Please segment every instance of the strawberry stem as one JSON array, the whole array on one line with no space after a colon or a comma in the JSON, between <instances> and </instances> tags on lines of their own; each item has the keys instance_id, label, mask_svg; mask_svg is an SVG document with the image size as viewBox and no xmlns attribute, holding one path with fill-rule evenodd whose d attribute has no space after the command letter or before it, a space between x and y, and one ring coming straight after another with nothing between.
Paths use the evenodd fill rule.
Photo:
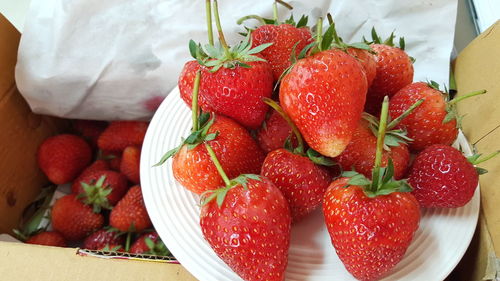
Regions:
<instances>
[{"instance_id":1,"label":"strawberry stem","mask_svg":"<svg viewBox=\"0 0 500 281\"><path fill-rule=\"evenodd\" d=\"M264 25L267 24L265 20L261 17L257 15L247 15L237 20L237 24L239 25L243 23L245 21L249 19L255 19L257 20Z\"/></svg>"},{"instance_id":2,"label":"strawberry stem","mask_svg":"<svg viewBox=\"0 0 500 281\"><path fill-rule=\"evenodd\" d=\"M131 240L132 232L128 232L127 234L125 246L125 251L128 252L129 252L131 243Z\"/></svg>"},{"instance_id":3,"label":"strawberry stem","mask_svg":"<svg viewBox=\"0 0 500 281\"><path fill-rule=\"evenodd\" d=\"M488 155L481 159L478 158L476 161L470 162L474 165L476 165L482 163L491 159L495 157L499 154L500 154L500 151L495 151L497 152L494 152Z\"/></svg>"},{"instance_id":4,"label":"strawberry stem","mask_svg":"<svg viewBox=\"0 0 500 281\"><path fill-rule=\"evenodd\" d=\"M264 98L263 101L270 106L284 118L292 129L292 130L296 137L298 143L297 150L300 154L304 153L304 144L303 139L300 132L296 126L290 118L278 104L273 100L268 98Z\"/></svg>"},{"instance_id":5,"label":"strawberry stem","mask_svg":"<svg viewBox=\"0 0 500 281\"><path fill-rule=\"evenodd\" d=\"M199 70L198 70L195 77L194 85L192 95L192 132L198 131L199 129L199 123L198 121L199 111L198 105L199 87L201 75L201 71Z\"/></svg>"},{"instance_id":6,"label":"strawberry stem","mask_svg":"<svg viewBox=\"0 0 500 281\"><path fill-rule=\"evenodd\" d=\"M231 53L230 53L228 45L226 41L221 27L219 14L218 9L218 4L217 0L214 0L214 14L216 25L218 32L219 36L219 40L224 50L224 52L227 58L230 59L231 57Z\"/></svg>"},{"instance_id":7,"label":"strawberry stem","mask_svg":"<svg viewBox=\"0 0 500 281\"><path fill-rule=\"evenodd\" d=\"M206 148L212 160L224 182L227 188L228 187L231 185L231 183L227 175L224 171L215 153L211 147L208 143L205 143Z\"/></svg>"},{"instance_id":8,"label":"strawberry stem","mask_svg":"<svg viewBox=\"0 0 500 281\"><path fill-rule=\"evenodd\" d=\"M278 15L277 2L275 2L277 1L273 2L273 18L276 24L278 23Z\"/></svg>"},{"instance_id":9,"label":"strawberry stem","mask_svg":"<svg viewBox=\"0 0 500 281\"><path fill-rule=\"evenodd\" d=\"M211 13L212 15L211 8L211 0L206 0L206 21L207 25L208 35L209 44L213 46L214 44L213 33L212 26L212 22Z\"/></svg>"},{"instance_id":10,"label":"strawberry stem","mask_svg":"<svg viewBox=\"0 0 500 281\"><path fill-rule=\"evenodd\" d=\"M329 25L332 25L334 23L332 15L329 13L327 13L327 19L329 23Z\"/></svg>"},{"instance_id":11,"label":"strawberry stem","mask_svg":"<svg viewBox=\"0 0 500 281\"><path fill-rule=\"evenodd\" d=\"M316 41L321 52L321 45L323 33L322 29L323 21L322 17L319 17L317 21L316 32L317 34Z\"/></svg>"},{"instance_id":12,"label":"strawberry stem","mask_svg":"<svg viewBox=\"0 0 500 281\"><path fill-rule=\"evenodd\" d=\"M480 91L475 91L464 95L456 98L448 102L448 105L452 105L457 103L465 99L475 96L483 94L485 94L488 92L485 90L478 90Z\"/></svg>"},{"instance_id":13,"label":"strawberry stem","mask_svg":"<svg viewBox=\"0 0 500 281\"><path fill-rule=\"evenodd\" d=\"M396 126L405 118L410 114L419 106L424 102L424 99L420 99L411 106L402 114L393 120L388 124L386 129L389 130L390 130Z\"/></svg>"},{"instance_id":14,"label":"strawberry stem","mask_svg":"<svg viewBox=\"0 0 500 281\"><path fill-rule=\"evenodd\" d=\"M380 168L382 160L383 151L385 134L387 126L388 109L388 105L389 101L388 96L385 96L382 105L381 113L380 118L380 122L378 130L375 160L374 164L372 180L379 182L378 180L380 172ZM377 190L371 190L374 192Z\"/></svg>"},{"instance_id":15,"label":"strawberry stem","mask_svg":"<svg viewBox=\"0 0 500 281\"><path fill-rule=\"evenodd\" d=\"M275 0L275 3L278 3L282 5L288 9L290 10L294 9L292 8L294 7L289 4L281 0Z\"/></svg>"}]
</instances>

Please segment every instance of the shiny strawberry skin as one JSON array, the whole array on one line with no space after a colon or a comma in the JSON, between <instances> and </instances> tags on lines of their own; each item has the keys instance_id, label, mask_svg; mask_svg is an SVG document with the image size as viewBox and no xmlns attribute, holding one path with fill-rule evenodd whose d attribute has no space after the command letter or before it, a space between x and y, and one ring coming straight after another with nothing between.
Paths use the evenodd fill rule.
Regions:
<instances>
[{"instance_id":1,"label":"shiny strawberry skin","mask_svg":"<svg viewBox=\"0 0 500 281\"><path fill-rule=\"evenodd\" d=\"M338 256L346 268L355 278L366 281L379 279L401 261L419 225L420 217L420 212L418 203L412 194L396 192L372 198L367 197L361 187L357 186L345 187L349 179L344 177L332 182L325 195L323 206L323 211L328 231Z\"/></svg>"},{"instance_id":2,"label":"shiny strawberry skin","mask_svg":"<svg viewBox=\"0 0 500 281\"><path fill-rule=\"evenodd\" d=\"M290 208L293 222L297 222L321 205L323 198L325 192L331 182L332 177L327 168L315 164L307 157L295 154L285 149L277 149L267 155L260 174L266 177L278 187L288 201Z\"/></svg>"},{"instance_id":3,"label":"shiny strawberry skin","mask_svg":"<svg viewBox=\"0 0 500 281\"><path fill-rule=\"evenodd\" d=\"M327 50L300 60L284 78L280 87L280 102L282 107L299 129L309 146L325 156L334 157L340 154L348 144L360 118L366 98L367 84L366 77L361 65L355 58L340 50Z\"/></svg>"},{"instance_id":4,"label":"shiny strawberry skin","mask_svg":"<svg viewBox=\"0 0 500 281\"><path fill-rule=\"evenodd\" d=\"M464 206L471 200L478 185L479 176L475 168L460 151L450 146L437 144L429 147L418 154L414 161L409 173L408 181L414 190L412 192L422 207L426 207L455 208Z\"/></svg>"},{"instance_id":5,"label":"shiny strawberry skin","mask_svg":"<svg viewBox=\"0 0 500 281\"><path fill-rule=\"evenodd\" d=\"M143 198L140 186L137 185L130 188L128 192L125 195L112 210L110 214L110 225L115 228L121 231L131 231L133 226L134 232L140 232L152 226L152 224L147 212Z\"/></svg>"},{"instance_id":6,"label":"shiny strawberry skin","mask_svg":"<svg viewBox=\"0 0 500 281\"><path fill-rule=\"evenodd\" d=\"M451 145L457 137L458 133L456 119L443 123L444 118L447 114L446 107L446 100L441 92L430 87L425 82L417 82L408 85L396 93L390 101L389 114L393 119L399 116L413 104L420 99L424 99L424 102L418 107L408 116L400 122L399 127L406 129L409 137L414 140L410 143L410 149L414 151L420 151L429 146L435 144Z\"/></svg>"},{"instance_id":7,"label":"shiny strawberry skin","mask_svg":"<svg viewBox=\"0 0 500 281\"><path fill-rule=\"evenodd\" d=\"M354 48L349 48L348 47L347 52L358 60L363 67L366 76L368 87L370 87L372 83L375 78L377 69L377 63L374 56L369 52L366 50Z\"/></svg>"},{"instance_id":8,"label":"shiny strawberry skin","mask_svg":"<svg viewBox=\"0 0 500 281\"><path fill-rule=\"evenodd\" d=\"M343 170L348 171L353 169L369 178L372 176L372 171L375 159L377 138L369 128L367 121L361 119L357 128L349 144L346 148L335 160L338 164L340 164ZM408 168L410 160L410 153L406 144L400 143L399 146L390 147L390 151L384 150L383 153L381 166L386 167L388 163L388 159L391 157L394 165L394 175L395 179L400 179L404 177Z\"/></svg>"},{"instance_id":9,"label":"shiny strawberry skin","mask_svg":"<svg viewBox=\"0 0 500 281\"><path fill-rule=\"evenodd\" d=\"M381 106L384 96L392 97L397 92L405 86L412 83L414 72L413 65L409 56L404 51L399 48L380 44L374 44L370 47L378 54L375 54L375 59L377 63L376 75L368 91L366 102L365 111L372 114L377 115L380 111Z\"/></svg>"},{"instance_id":10,"label":"shiny strawberry skin","mask_svg":"<svg viewBox=\"0 0 500 281\"><path fill-rule=\"evenodd\" d=\"M201 208L200 223L203 235L219 257L235 272L244 279L249 281L272 280L284 280L284 273L288 260L288 251L290 242L291 220L290 211L286 200L278 189L265 177L261 181L249 179L247 189L238 185L229 190L220 208L213 200Z\"/></svg>"},{"instance_id":11,"label":"shiny strawberry skin","mask_svg":"<svg viewBox=\"0 0 500 281\"><path fill-rule=\"evenodd\" d=\"M119 236L117 231L110 231L102 229L95 232L90 235L84 240L82 248L86 249L95 250L100 250L106 247L107 244L110 249L113 249L108 245L123 245L125 242L125 238L123 235Z\"/></svg>"},{"instance_id":12,"label":"shiny strawberry skin","mask_svg":"<svg viewBox=\"0 0 500 281\"><path fill-rule=\"evenodd\" d=\"M283 148L285 143L286 139L291 136L292 129L285 120L279 113L274 110L272 110L268 119L264 121L266 124L260 127L257 132L257 141L259 145L265 153L268 153L279 148ZM296 137L292 136L292 142L296 144L295 138Z\"/></svg>"},{"instance_id":13,"label":"shiny strawberry skin","mask_svg":"<svg viewBox=\"0 0 500 281\"><path fill-rule=\"evenodd\" d=\"M257 175L260 171L265 155L245 128L229 118L222 116L215 116L215 120L207 134L219 132L219 135L213 140L207 142L213 149L224 170L230 179L243 174L252 173ZM207 190L217 189L223 182L204 145L200 144L196 148L189 150L185 144L174 157L172 165L174 176L179 183L189 190L195 193L200 194Z\"/></svg>"},{"instance_id":14,"label":"shiny strawberry skin","mask_svg":"<svg viewBox=\"0 0 500 281\"><path fill-rule=\"evenodd\" d=\"M120 163L120 172L129 180L135 184L140 184L140 159L141 149L136 146L129 146L123 151L122 155L122 159Z\"/></svg>"},{"instance_id":15,"label":"shiny strawberry skin","mask_svg":"<svg viewBox=\"0 0 500 281\"><path fill-rule=\"evenodd\" d=\"M273 92L273 79L271 67L267 62L246 62L251 68L237 66L232 69L222 67L214 73L209 72L208 68L199 65L197 61L189 61L185 65L181 73L178 84L181 95L181 97L190 108L191 106L193 83L197 70L201 68L201 78L199 92L199 104L202 110L208 112L212 112L230 117L246 127L253 129L258 128L264 120L268 107L262 100L265 97L270 98Z\"/></svg>"},{"instance_id":16,"label":"shiny strawberry skin","mask_svg":"<svg viewBox=\"0 0 500 281\"><path fill-rule=\"evenodd\" d=\"M103 187L110 188L113 190L107 197L109 203L113 206L117 204L120 199L124 196L128 189L127 180L123 175L117 172L109 170L100 170L87 173L76 182L76 180L72 185L72 192L77 195L84 192L84 190L82 186L82 182L86 183L90 185L95 184L102 176L106 177L103 183Z\"/></svg>"},{"instance_id":17,"label":"shiny strawberry skin","mask_svg":"<svg viewBox=\"0 0 500 281\"><path fill-rule=\"evenodd\" d=\"M102 227L104 223L104 218L102 214L96 213L93 212L92 207L86 205L76 198L76 194L70 194L58 199L54 205L51 212L52 224L53 228L64 236L64 238L70 241L74 241L83 239L88 235Z\"/></svg>"},{"instance_id":18,"label":"shiny strawberry skin","mask_svg":"<svg viewBox=\"0 0 500 281\"><path fill-rule=\"evenodd\" d=\"M54 231L45 231L40 233L39 233L29 238L26 242L26 243L31 244L43 245L47 246L51 246L66 247L67 245L66 241L63 236L59 233Z\"/></svg>"},{"instance_id":19,"label":"shiny strawberry skin","mask_svg":"<svg viewBox=\"0 0 500 281\"><path fill-rule=\"evenodd\" d=\"M113 152L120 152L124 150L127 146L141 146L143 141L149 124L147 122L129 121L114 121L107 127L99 137L98 142L98 147L104 151Z\"/></svg>"},{"instance_id":20,"label":"shiny strawberry skin","mask_svg":"<svg viewBox=\"0 0 500 281\"><path fill-rule=\"evenodd\" d=\"M304 27L298 28L289 24L282 24L278 25L268 24L259 27L251 32L253 47L267 43L272 43L272 45L260 52L260 53L270 64L273 71L274 80L277 81L285 69L287 69L291 64L291 60L290 60L293 48L297 44L295 48L296 57L304 47L313 41L311 33L309 29Z\"/></svg>"}]
</instances>

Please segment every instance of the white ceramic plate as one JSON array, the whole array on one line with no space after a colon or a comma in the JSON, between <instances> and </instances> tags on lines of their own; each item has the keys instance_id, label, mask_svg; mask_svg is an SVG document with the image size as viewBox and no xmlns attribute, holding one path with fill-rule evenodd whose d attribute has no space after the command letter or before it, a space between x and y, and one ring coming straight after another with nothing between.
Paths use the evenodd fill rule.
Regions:
<instances>
[{"instance_id":1,"label":"white ceramic plate","mask_svg":"<svg viewBox=\"0 0 500 281\"><path fill-rule=\"evenodd\" d=\"M181 137L188 135L191 127L191 114L189 109L180 98L179 92L176 87L162 103L151 122L142 148L141 165L141 181L146 205L154 226L167 246L182 265L200 280L241 280L223 261L219 259L204 239L199 224L198 196L184 189L173 177L170 160L160 167L152 167L162 156L165 152L179 144ZM398 264L384 280L443 280L455 267L465 252L474 233L479 211L479 187L473 198L466 206L456 209L424 209L419 229L403 260ZM286 273L286 280L355 280L345 269L336 254L325 226L321 210L317 210L306 219L292 227L291 247L289 253L289 262ZM467 155L471 153L470 149L464 136L460 133L458 142Z\"/></svg>"}]
</instances>

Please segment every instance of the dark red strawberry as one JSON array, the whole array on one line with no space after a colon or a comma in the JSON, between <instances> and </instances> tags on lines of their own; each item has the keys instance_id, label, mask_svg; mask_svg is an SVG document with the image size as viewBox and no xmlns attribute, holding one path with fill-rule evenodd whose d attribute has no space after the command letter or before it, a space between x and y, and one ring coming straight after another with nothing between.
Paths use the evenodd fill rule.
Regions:
<instances>
[{"instance_id":1,"label":"dark red strawberry","mask_svg":"<svg viewBox=\"0 0 500 281\"><path fill-rule=\"evenodd\" d=\"M92 148L97 148L97 141L101 133L105 130L109 123L104 121L84 120L74 120L73 125L75 130L87 140L92 146Z\"/></svg>"},{"instance_id":2,"label":"dark red strawberry","mask_svg":"<svg viewBox=\"0 0 500 281\"><path fill-rule=\"evenodd\" d=\"M54 231L43 231L29 238L26 242L26 243L31 244L33 244L49 246L66 247L67 245L66 241L63 236L59 233Z\"/></svg>"},{"instance_id":3,"label":"dark red strawberry","mask_svg":"<svg viewBox=\"0 0 500 281\"><path fill-rule=\"evenodd\" d=\"M111 230L102 229L95 232L90 235L84 240L82 248L86 249L95 250L100 250L107 246L111 249L111 245L123 245L125 242L125 237L118 232Z\"/></svg>"},{"instance_id":4,"label":"dark red strawberry","mask_svg":"<svg viewBox=\"0 0 500 281\"><path fill-rule=\"evenodd\" d=\"M78 177L73 181L72 186L72 192L76 193L81 182L83 178L87 176L89 174L93 173L97 171L102 171L109 170L110 168L109 163L106 161L101 159L97 159L99 160L94 161L91 165L84 169Z\"/></svg>"},{"instance_id":5,"label":"dark red strawberry","mask_svg":"<svg viewBox=\"0 0 500 281\"><path fill-rule=\"evenodd\" d=\"M120 199L124 196L128 189L127 180L122 174L109 170L102 171L96 171L88 173L81 178L79 182L74 182L72 186L72 193L79 195L85 203L97 207L96 212L99 212L99 207L109 208L117 204Z\"/></svg>"},{"instance_id":6,"label":"dark red strawberry","mask_svg":"<svg viewBox=\"0 0 500 281\"><path fill-rule=\"evenodd\" d=\"M92 153L90 146L80 137L68 134L63 134L48 138L41 144L38 150L38 164L41 170L43 171L50 181L56 184L64 184L73 181L91 161Z\"/></svg>"},{"instance_id":7,"label":"dark red strawberry","mask_svg":"<svg viewBox=\"0 0 500 281\"><path fill-rule=\"evenodd\" d=\"M129 253L140 254L145 254L161 256L166 256L170 255L170 252L160 238L157 232L151 232L150 233L146 233L140 236L134 243L130 249Z\"/></svg>"},{"instance_id":8,"label":"dark red strawberry","mask_svg":"<svg viewBox=\"0 0 500 281\"><path fill-rule=\"evenodd\" d=\"M105 151L116 152L120 152L124 150L127 146L141 146L143 141L149 124L147 122L129 121L115 121L110 123L110 124L99 137L98 142L99 148Z\"/></svg>"},{"instance_id":9,"label":"dark red strawberry","mask_svg":"<svg viewBox=\"0 0 500 281\"><path fill-rule=\"evenodd\" d=\"M152 226L152 224L147 212L143 198L140 186L136 185L130 189L127 193L112 210L110 216L110 225L119 230L125 232L129 231L140 232Z\"/></svg>"},{"instance_id":10,"label":"dark red strawberry","mask_svg":"<svg viewBox=\"0 0 500 281\"><path fill-rule=\"evenodd\" d=\"M439 90L439 86L434 81L428 84L423 82L417 82L406 86L396 93L391 100L390 107L390 114L393 119L399 116L417 100L421 99L425 100L422 105L400 123L400 127L406 130L408 135L413 141L410 145L411 150L415 151L419 151L433 144L438 144L451 145L457 137L458 131L456 111L454 107L455 103L463 98L447 101L447 95ZM462 97L464 98L475 95L487 93L484 91L477 91Z\"/></svg>"},{"instance_id":11,"label":"dark red strawberry","mask_svg":"<svg viewBox=\"0 0 500 281\"><path fill-rule=\"evenodd\" d=\"M499 153L497 152L483 159L479 159L479 155L475 155L471 157L467 158L459 151L451 146L437 144L428 147L418 154L414 161L409 173L408 181L414 189L413 193L422 207L430 207L453 208L461 207L468 203L473 196L478 184L479 173L487 172L483 169L475 168L474 165L487 160Z\"/></svg>"},{"instance_id":12,"label":"dark red strawberry","mask_svg":"<svg viewBox=\"0 0 500 281\"><path fill-rule=\"evenodd\" d=\"M70 195L67 195L57 200L54 205L51 212L52 225L55 231L57 231L63 235L66 240L73 241L80 240L102 227L104 223L104 218L102 214L94 213L92 207L86 205L76 198L75 193Z\"/></svg>"},{"instance_id":13,"label":"dark red strawberry","mask_svg":"<svg viewBox=\"0 0 500 281\"><path fill-rule=\"evenodd\" d=\"M259 145L266 154L276 149L284 147L285 142L287 138L291 137L293 144L296 145L296 139L292 135L292 130L286 121L280 114L273 110L272 110L268 118L264 122L257 132L257 141Z\"/></svg>"},{"instance_id":14,"label":"dark red strawberry","mask_svg":"<svg viewBox=\"0 0 500 281\"><path fill-rule=\"evenodd\" d=\"M120 172L128 178L132 182L136 184L140 184L140 158L141 148L134 146L129 146L123 151L122 156L122 160L120 164Z\"/></svg>"}]
</instances>

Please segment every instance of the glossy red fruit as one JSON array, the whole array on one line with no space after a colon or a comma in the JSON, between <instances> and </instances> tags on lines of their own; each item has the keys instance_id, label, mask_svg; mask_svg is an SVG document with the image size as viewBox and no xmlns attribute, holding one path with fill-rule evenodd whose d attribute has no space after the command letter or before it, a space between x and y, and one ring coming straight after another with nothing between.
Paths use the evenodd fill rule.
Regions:
<instances>
[{"instance_id":1,"label":"glossy red fruit","mask_svg":"<svg viewBox=\"0 0 500 281\"><path fill-rule=\"evenodd\" d=\"M374 55L372 55L369 51L361 49L353 48L349 48L348 47L347 52L358 60L363 67L366 76L368 87L370 87L372 83L375 78L377 71L377 62L375 59Z\"/></svg>"},{"instance_id":2,"label":"glossy red fruit","mask_svg":"<svg viewBox=\"0 0 500 281\"><path fill-rule=\"evenodd\" d=\"M102 229L95 232L90 235L84 240L82 248L86 249L95 250L101 250L107 246L111 249L111 245L123 245L125 242L125 238L122 234L121 236L117 231L113 231Z\"/></svg>"},{"instance_id":3,"label":"glossy red fruit","mask_svg":"<svg viewBox=\"0 0 500 281\"><path fill-rule=\"evenodd\" d=\"M259 174L265 155L245 128L225 116L214 116L215 120L208 132L208 134L219 132L219 135L213 140L206 142L212 147L224 170L230 179L239 175L248 173L255 174ZM185 144L174 157L172 166L174 176L179 183L194 193L201 194L203 191L216 189L224 183L211 159L206 149L205 145L199 145L190 151Z\"/></svg>"},{"instance_id":4,"label":"glossy red fruit","mask_svg":"<svg viewBox=\"0 0 500 281\"><path fill-rule=\"evenodd\" d=\"M153 243L155 243L159 240L160 240L158 233L154 232L149 232L151 233L146 233L142 235L138 238L137 239L131 247L129 252L132 253L138 254L142 254L147 253L152 250L147 244L145 239L149 238Z\"/></svg>"},{"instance_id":5,"label":"glossy red fruit","mask_svg":"<svg viewBox=\"0 0 500 281\"><path fill-rule=\"evenodd\" d=\"M295 54L297 57L302 49L313 41L310 30L306 27L298 28L289 24L281 24L277 25L271 24L267 24L260 26L251 33L252 39L253 47L267 43L272 43L272 45L260 52L260 53L270 64L273 71L274 80L277 81L285 69L287 69L291 64L290 60L294 46L296 45L295 50Z\"/></svg>"},{"instance_id":6,"label":"glossy red fruit","mask_svg":"<svg viewBox=\"0 0 500 281\"><path fill-rule=\"evenodd\" d=\"M129 146L123 151L122 155L122 159L120 165L120 172L127 177L127 179L136 184L140 184L140 158L141 148L134 146Z\"/></svg>"},{"instance_id":7,"label":"glossy red fruit","mask_svg":"<svg viewBox=\"0 0 500 281\"><path fill-rule=\"evenodd\" d=\"M354 170L362 174L368 178L372 177L372 171L375 159L377 138L373 133L368 126L368 122L362 119L359 123L357 128L349 144L346 148L335 160L345 171ZM389 151L385 150L383 152L381 167L386 167L388 163L388 159L391 158L394 166L394 175L395 179L400 179L404 177L408 168L410 159L410 153L407 145L403 143L399 143L399 146L391 146Z\"/></svg>"},{"instance_id":8,"label":"glossy red fruit","mask_svg":"<svg viewBox=\"0 0 500 281\"><path fill-rule=\"evenodd\" d=\"M412 83L414 71L412 61L406 52L399 48L382 44L374 44L370 47L376 52L375 57L376 62L377 62L376 75L368 91L366 102L365 111L374 115L378 115L383 98L386 96L392 97L397 92L405 86Z\"/></svg>"},{"instance_id":9,"label":"glossy red fruit","mask_svg":"<svg viewBox=\"0 0 500 281\"><path fill-rule=\"evenodd\" d=\"M140 186L136 185L130 189L127 193L112 210L110 216L110 225L119 230L124 232L129 231L140 232L152 226L152 224L147 212L143 198Z\"/></svg>"},{"instance_id":10,"label":"glossy red fruit","mask_svg":"<svg viewBox=\"0 0 500 281\"><path fill-rule=\"evenodd\" d=\"M291 137L292 130L284 118L278 113L274 109L270 114L268 119L264 121L263 125L258 129L257 134L257 141L259 145L266 154L274 150L284 147L285 142L287 138ZM296 144L296 139L294 135L291 142Z\"/></svg>"},{"instance_id":11,"label":"glossy red fruit","mask_svg":"<svg viewBox=\"0 0 500 281\"><path fill-rule=\"evenodd\" d=\"M66 241L63 236L59 233L54 231L46 231L39 233L29 238L29 239L25 242L29 244L33 244L49 246L66 247L67 245Z\"/></svg>"},{"instance_id":12,"label":"glossy red fruit","mask_svg":"<svg viewBox=\"0 0 500 281\"><path fill-rule=\"evenodd\" d=\"M105 151L116 152L120 152L124 150L127 146L141 146L143 141L149 124L147 122L129 121L114 121L107 127L99 137L98 142L98 147Z\"/></svg>"},{"instance_id":13,"label":"glossy red fruit","mask_svg":"<svg viewBox=\"0 0 500 281\"><path fill-rule=\"evenodd\" d=\"M230 117L246 127L254 129L258 128L264 120L268 107L262 100L265 97L271 97L273 90L273 80L272 71L270 65L266 62L259 61L255 62L244 62L250 66L250 68L242 67L238 65L231 69L223 67L213 73L206 67L199 65L197 61L189 61L185 65L181 73L178 84L182 98L190 108L191 106L193 83L197 70L201 68L201 79L199 91L199 104L204 112L212 112Z\"/></svg>"},{"instance_id":14,"label":"glossy red fruit","mask_svg":"<svg viewBox=\"0 0 500 281\"><path fill-rule=\"evenodd\" d=\"M298 61L281 83L280 90L280 102L282 107L299 129L309 146L325 156L334 157L340 154L348 144L360 118L366 98L367 84L365 73L357 60L341 50L326 50Z\"/></svg>"},{"instance_id":15,"label":"glossy red fruit","mask_svg":"<svg viewBox=\"0 0 500 281\"><path fill-rule=\"evenodd\" d=\"M236 273L242 278L249 281L274 280L284 280L284 273L288 260L288 252L290 241L291 219L288 203L279 190L265 177L260 180L248 179L246 190L242 185L237 185L230 189L220 207L219 207L214 199L202 207L200 218L200 223L203 235L219 257Z\"/></svg>"},{"instance_id":16,"label":"glossy red fruit","mask_svg":"<svg viewBox=\"0 0 500 281\"><path fill-rule=\"evenodd\" d=\"M408 85L396 93L390 102L389 112L392 119L398 117L414 103L421 98L425 101L408 116L400 122L399 127L406 129L408 137L412 138L414 142L411 142L410 147L413 151L419 151L433 144L438 144L451 145L457 137L458 133L457 123L455 118L447 122L443 122L447 114L447 104L443 93L431 87L427 84L423 82L418 82Z\"/></svg>"},{"instance_id":17,"label":"glossy red fruit","mask_svg":"<svg viewBox=\"0 0 500 281\"><path fill-rule=\"evenodd\" d=\"M346 188L349 178L341 178L332 182L325 195L323 206L323 210L327 227L333 244L340 259L351 274L359 280L378 280L398 263L403 257L419 225L420 215L419 205L415 198L409 192L395 192L370 198L366 196L362 188L358 186L350 186Z\"/></svg>"},{"instance_id":18,"label":"glossy red fruit","mask_svg":"<svg viewBox=\"0 0 500 281\"><path fill-rule=\"evenodd\" d=\"M285 149L277 149L267 155L262 168L261 175L266 177L278 187L285 197L289 204L293 222L299 221L319 206L322 202L324 194L332 179L332 176L326 167L314 164L308 157L295 154Z\"/></svg>"},{"instance_id":19,"label":"glossy red fruit","mask_svg":"<svg viewBox=\"0 0 500 281\"><path fill-rule=\"evenodd\" d=\"M65 239L72 241L80 240L102 227L104 223L104 218L102 214L96 213L93 212L92 207L86 205L76 198L76 194L69 194L57 200L54 205L51 212L52 224L53 228L64 236Z\"/></svg>"},{"instance_id":20,"label":"glossy red fruit","mask_svg":"<svg viewBox=\"0 0 500 281\"><path fill-rule=\"evenodd\" d=\"M111 169L107 161L101 159L97 159L99 160L94 161L91 165L84 169L78 177L73 181L72 186L72 192L77 192L78 188L78 187L81 183L82 179L88 175L96 171L102 171Z\"/></svg>"},{"instance_id":21,"label":"glossy red fruit","mask_svg":"<svg viewBox=\"0 0 500 281\"><path fill-rule=\"evenodd\" d=\"M414 190L412 192L422 207L430 207L455 208L463 206L469 202L473 196L478 184L479 176L475 168L460 151L450 146L436 144L428 147L417 155L409 172L408 181Z\"/></svg>"},{"instance_id":22,"label":"glossy red fruit","mask_svg":"<svg viewBox=\"0 0 500 281\"><path fill-rule=\"evenodd\" d=\"M109 123L104 121L84 120L74 120L73 126L75 130L87 140L92 146L92 148L97 148L97 141L101 133L105 130Z\"/></svg>"},{"instance_id":23,"label":"glossy red fruit","mask_svg":"<svg viewBox=\"0 0 500 281\"><path fill-rule=\"evenodd\" d=\"M63 134L48 138L40 145L37 156L39 168L43 171L50 181L56 184L64 184L73 181L91 161L92 153L90 146L80 137L68 134Z\"/></svg>"},{"instance_id":24,"label":"glossy red fruit","mask_svg":"<svg viewBox=\"0 0 500 281\"><path fill-rule=\"evenodd\" d=\"M77 195L85 192L82 183L84 183L90 186L94 186L95 189L110 189L112 190L110 194L106 196L109 204L113 206L117 204L120 199L124 196L128 189L127 179L121 174L117 172L109 170L98 170L91 172L87 173L82 177L81 177L79 182L74 182L72 185L72 192ZM106 177L101 187L97 187L95 186L98 181L102 177ZM81 199L85 200L86 196Z\"/></svg>"}]
</instances>

